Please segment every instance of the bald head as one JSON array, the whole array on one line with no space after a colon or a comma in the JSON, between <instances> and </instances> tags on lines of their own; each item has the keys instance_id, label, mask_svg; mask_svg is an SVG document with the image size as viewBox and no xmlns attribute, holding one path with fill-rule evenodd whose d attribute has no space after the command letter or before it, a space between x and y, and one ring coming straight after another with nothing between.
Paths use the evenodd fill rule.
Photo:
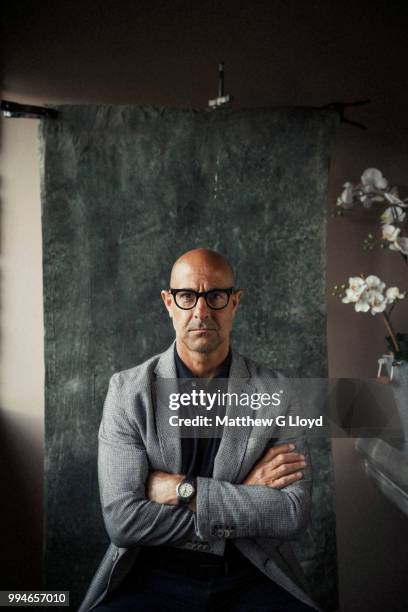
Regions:
<instances>
[{"instance_id":1,"label":"bald head","mask_svg":"<svg viewBox=\"0 0 408 612\"><path fill-rule=\"evenodd\" d=\"M234 286L234 273L231 265L225 257L215 251L205 248L198 248L187 252L180 256L174 264L171 273L170 282L170 286L176 288L181 279L185 277L186 273L192 270L210 272L213 277L214 287L230 286ZM218 284L220 281L222 284Z\"/></svg>"},{"instance_id":2,"label":"bald head","mask_svg":"<svg viewBox=\"0 0 408 612\"><path fill-rule=\"evenodd\" d=\"M243 291L234 289L234 274L231 266L227 259L215 251L204 248L198 248L185 253L174 263L171 273L170 290L162 290L161 295L176 332L176 343L177 353L190 370L197 376L212 376L228 354L233 320ZM214 300L222 300L216 303L220 306L214 306ZM179 303L178 298L186 300ZM191 305L195 297L195 305Z\"/></svg>"}]
</instances>

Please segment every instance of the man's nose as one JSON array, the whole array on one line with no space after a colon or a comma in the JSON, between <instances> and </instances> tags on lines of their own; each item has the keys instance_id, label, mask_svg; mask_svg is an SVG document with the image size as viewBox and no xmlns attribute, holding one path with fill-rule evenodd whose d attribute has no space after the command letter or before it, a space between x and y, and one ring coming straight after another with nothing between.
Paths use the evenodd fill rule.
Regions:
<instances>
[{"instance_id":1,"label":"man's nose","mask_svg":"<svg viewBox=\"0 0 408 612\"><path fill-rule=\"evenodd\" d=\"M205 296L200 296L198 299L197 303L194 310L194 316L203 319L209 316L210 314L210 310L208 306L204 297Z\"/></svg>"}]
</instances>

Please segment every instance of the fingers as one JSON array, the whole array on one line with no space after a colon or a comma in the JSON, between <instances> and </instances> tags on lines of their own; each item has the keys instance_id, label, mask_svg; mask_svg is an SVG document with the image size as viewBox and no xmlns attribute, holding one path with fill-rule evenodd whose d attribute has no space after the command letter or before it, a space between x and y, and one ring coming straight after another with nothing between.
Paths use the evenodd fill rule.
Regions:
<instances>
[{"instance_id":1,"label":"fingers","mask_svg":"<svg viewBox=\"0 0 408 612\"><path fill-rule=\"evenodd\" d=\"M297 481L302 480L303 476L302 472L295 472L294 474L290 474L274 480L270 483L264 483L268 486L274 489L281 489Z\"/></svg>"},{"instance_id":2,"label":"fingers","mask_svg":"<svg viewBox=\"0 0 408 612\"><path fill-rule=\"evenodd\" d=\"M253 475L257 480L259 484L264 484L270 486L274 485L278 480L280 485L285 481L286 477L296 475L299 477L288 481L291 482L300 478L303 474L302 470L306 467L306 461L297 461L297 462L281 464L277 467L273 467L271 463L264 465L257 469ZM277 488L281 488L281 486L277 487Z\"/></svg>"},{"instance_id":3,"label":"fingers","mask_svg":"<svg viewBox=\"0 0 408 612\"><path fill-rule=\"evenodd\" d=\"M290 446L285 444L285 447L281 446L270 449L268 451L260 461L260 465L270 464L271 466L276 468L283 464L294 463L301 461L305 461L305 457L302 453L295 452L288 450L282 450L286 449Z\"/></svg>"},{"instance_id":4,"label":"fingers","mask_svg":"<svg viewBox=\"0 0 408 612\"><path fill-rule=\"evenodd\" d=\"M242 484L257 484L270 486L274 485L279 480L277 489L287 485L281 484L286 482L286 477L294 474L298 474L298 478L290 479L289 483L303 476L302 470L304 470L307 464L305 460L297 461L296 462L286 463L274 467L271 462L255 466Z\"/></svg>"},{"instance_id":5,"label":"fingers","mask_svg":"<svg viewBox=\"0 0 408 612\"><path fill-rule=\"evenodd\" d=\"M275 467L271 463L264 467L264 472L265 476L275 478L275 479L295 472L303 470L306 466L306 461L301 460L293 462L281 464Z\"/></svg>"},{"instance_id":6,"label":"fingers","mask_svg":"<svg viewBox=\"0 0 408 612\"><path fill-rule=\"evenodd\" d=\"M296 452L294 444L289 443L274 446L270 448L256 464L243 482L243 484L257 485L265 485L277 489L281 489L299 480L303 477L303 471L307 465L306 458L302 453Z\"/></svg>"},{"instance_id":7,"label":"fingers","mask_svg":"<svg viewBox=\"0 0 408 612\"><path fill-rule=\"evenodd\" d=\"M269 449L262 458L253 468L243 484L261 484L280 489L302 478L303 474L302 470L306 468L307 463L304 455L294 451L294 444L287 444L283 445L278 445Z\"/></svg>"},{"instance_id":8,"label":"fingers","mask_svg":"<svg viewBox=\"0 0 408 612\"><path fill-rule=\"evenodd\" d=\"M290 453L295 450L295 445L293 444L286 444L282 445L277 445L270 448L268 450L265 454L263 458L264 459L269 461L280 454L285 454Z\"/></svg>"},{"instance_id":9,"label":"fingers","mask_svg":"<svg viewBox=\"0 0 408 612\"><path fill-rule=\"evenodd\" d=\"M279 466L284 465L295 463L306 460L304 454L292 452L294 453L281 453L266 462L267 465L274 468L278 468Z\"/></svg>"}]
</instances>

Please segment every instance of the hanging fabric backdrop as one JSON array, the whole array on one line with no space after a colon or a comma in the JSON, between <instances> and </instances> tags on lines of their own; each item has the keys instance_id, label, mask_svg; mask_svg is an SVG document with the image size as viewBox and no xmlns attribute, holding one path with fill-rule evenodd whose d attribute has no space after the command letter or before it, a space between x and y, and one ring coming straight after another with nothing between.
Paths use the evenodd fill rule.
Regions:
<instances>
[{"instance_id":1,"label":"hanging fabric backdrop","mask_svg":"<svg viewBox=\"0 0 408 612\"><path fill-rule=\"evenodd\" d=\"M325 297L325 213L329 157L337 120L335 113L302 108L200 111L128 106L60 106L60 119L44 121L41 127L46 373L46 588L70 590L74 610L107 545L99 504L96 465L98 427L109 378L113 372L133 366L168 347L174 335L160 298L160 289L168 287L171 264L183 251L205 245L226 255L232 261L245 294L234 329L233 344L241 353L293 376L322 377L327 375ZM336 559L332 472L329 440L312 441L314 476L314 502L311 524L297 550L316 594L328 609L336 606Z\"/></svg>"}]
</instances>

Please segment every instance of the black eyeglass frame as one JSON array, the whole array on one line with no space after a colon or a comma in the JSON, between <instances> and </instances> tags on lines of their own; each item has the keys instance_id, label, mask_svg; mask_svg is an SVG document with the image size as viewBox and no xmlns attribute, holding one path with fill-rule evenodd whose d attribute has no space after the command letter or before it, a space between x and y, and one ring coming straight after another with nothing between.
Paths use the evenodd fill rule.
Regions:
<instances>
[{"instance_id":1,"label":"black eyeglass frame","mask_svg":"<svg viewBox=\"0 0 408 612\"><path fill-rule=\"evenodd\" d=\"M198 292L194 290L188 288L184 288L176 289L171 288L168 290L171 294L177 307L184 310L190 310L194 308L197 304L200 297L204 298L207 305L211 310L221 310L227 307L229 303L230 296L237 291L233 286L228 288L215 288L208 291ZM209 304L207 298L208 294L219 291L217 292L225 292L227 295L227 301L225 305L219 308L215 308ZM195 303L191 307L185 308L181 306L177 303L176 297L177 293L184 292L195 293Z\"/></svg>"}]
</instances>

